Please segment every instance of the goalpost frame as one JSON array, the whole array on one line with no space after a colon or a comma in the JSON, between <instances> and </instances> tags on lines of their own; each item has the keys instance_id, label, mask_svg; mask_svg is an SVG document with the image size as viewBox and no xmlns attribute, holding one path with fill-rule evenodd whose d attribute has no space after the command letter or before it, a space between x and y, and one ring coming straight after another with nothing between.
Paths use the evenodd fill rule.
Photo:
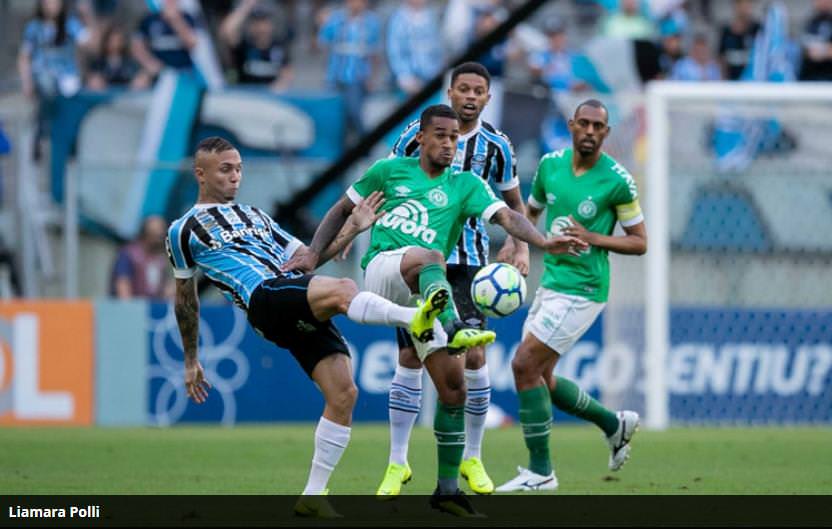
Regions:
<instances>
[{"instance_id":1,"label":"goalpost frame","mask_svg":"<svg viewBox=\"0 0 832 529\"><path fill-rule=\"evenodd\" d=\"M648 84L646 94L647 138L647 158L645 187L647 196L645 205L649 246L646 258L645 299L645 427L655 430L665 430L670 424L669 393L665 374L670 348L670 263L671 256L669 196L670 161L670 131L669 108L674 100L740 102L797 100L801 102L814 101L825 101L832 104L832 83L815 82L773 83L751 82L687 82L653 81Z\"/></svg>"}]
</instances>

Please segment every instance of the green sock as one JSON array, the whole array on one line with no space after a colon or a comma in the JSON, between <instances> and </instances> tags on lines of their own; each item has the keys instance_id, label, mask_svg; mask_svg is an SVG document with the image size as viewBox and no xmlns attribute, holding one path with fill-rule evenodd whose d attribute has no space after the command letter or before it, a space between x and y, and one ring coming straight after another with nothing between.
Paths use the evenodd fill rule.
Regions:
<instances>
[{"instance_id":1,"label":"green sock","mask_svg":"<svg viewBox=\"0 0 832 529\"><path fill-rule=\"evenodd\" d=\"M544 476L550 474L552 470L549 448L549 436L552 420L552 411L546 387L541 385L527 390L519 391L518 395L520 402L519 414L525 442L530 454L529 470Z\"/></svg>"},{"instance_id":2,"label":"green sock","mask_svg":"<svg viewBox=\"0 0 832 529\"><path fill-rule=\"evenodd\" d=\"M556 377L555 389L551 393L551 402L559 409L569 414L592 422L602 429L607 436L614 434L618 428L619 421L615 413L607 409L596 400L591 397L573 382L562 377Z\"/></svg>"},{"instance_id":3,"label":"green sock","mask_svg":"<svg viewBox=\"0 0 832 529\"><path fill-rule=\"evenodd\" d=\"M461 463L465 443L464 406L448 406L438 401L434 421L434 431L437 444L438 464L438 480L458 480L459 474L459 467Z\"/></svg>"},{"instance_id":4,"label":"green sock","mask_svg":"<svg viewBox=\"0 0 832 529\"><path fill-rule=\"evenodd\" d=\"M419 285L420 293L423 299L427 298L432 292L439 288L445 288L448 292L449 296L449 300L444 311L439 314L438 318L443 325L447 324L458 318L452 294L452 289L447 279L446 273L442 266L438 264L428 264L423 267L419 275Z\"/></svg>"}]
</instances>

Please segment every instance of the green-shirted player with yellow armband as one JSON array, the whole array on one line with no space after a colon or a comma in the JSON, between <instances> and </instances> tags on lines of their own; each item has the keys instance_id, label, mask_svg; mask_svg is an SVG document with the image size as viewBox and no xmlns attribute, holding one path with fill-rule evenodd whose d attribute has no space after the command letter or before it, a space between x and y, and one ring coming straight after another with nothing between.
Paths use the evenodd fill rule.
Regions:
<instances>
[{"instance_id":1,"label":"green-shirted player with yellow armband","mask_svg":"<svg viewBox=\"0 0 832 529\"><path fill-rule=\"evenodd\" d=\"M638 255L646 253L646 231L638 199L637 186L631 175L611 157L600 150L609 132L607 108L598 100L587 100L579 105L569 123L574 147L546 154L540 161L528 203L527 216L535 224L545 208L549 235L575 235L590 246L577 255L548 255L544 257L545 271L524 327L524 337L512 362L512 366L520 405L519 415L531 461L528 468L518 467L519 475L497 488L499 492L545 490L556 490L558 485L549 453L549 432L552 420L552 403L562 411L592 422L602 429L610 447L609 469L618 471L629 456L629 443L638 425L639 415L631 411L611 412L578 387L573 381L552 374L561 354L567 353L592 324L605 306L609 289L609 271L608 252ZM612 236L617 221L622 225L625 236Z\"/></svg>"}]
</instances>

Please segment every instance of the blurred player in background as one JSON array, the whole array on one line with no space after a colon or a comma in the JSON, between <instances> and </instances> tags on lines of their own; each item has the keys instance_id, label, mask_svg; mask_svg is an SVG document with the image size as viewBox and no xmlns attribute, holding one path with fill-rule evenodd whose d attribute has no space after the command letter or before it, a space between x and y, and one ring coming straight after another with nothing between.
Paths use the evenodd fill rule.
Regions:
<instances>
[{"instance_id":1,"label":"blurred player in background","mask_svg":"<svg viewBox=\"0 0 832 529\"><path fill-rule=\"evenodd\" d=\"M431 500L432 507L461 516L474 514L473 508L458 487L460 468L465 441L464 412L466 393L462 353L472 347L492 342L496 334L462 322L454 302L445 270L445 260L457 244L466 220L472 216L501 225L511 235L552 253L577 252L577 248L587 247L578 239L567 235L545 239L524 216L508 208L505 203L497 198L483 180L468 172L456 172L451 166L458 146L459 122L456 112L446 105L433 105L422 112L417 140L420 148L419 158L390 158L377 161L328 212L318 229L308 251L284 266L310 270L322 262L320 248L327 248L355 206L377 191L384 192L386 217L372 228L370 248L362 260L366 288L396 303L405 304L417 293L428 301L439 292L449 299L445 309L438 316L446 335L438 342L418 339L414 342L419 360L424 364L437 389L438 400L434 423L438 457L438 483ZM393 390L410 391L405 386Z\"/></svg>"},{"instance_id":2,"label":"blurred player in background","mask_svg":"<svg viewBox=\"0 0 832 529\"><path fill-rule=\"evenodd\" d=\"M210 387L198 360L199 310L195 275L198 269L233 302L247 312L248 321L257 332L280 347L288 349L323 394L326 404L315 433L315 449L308 481L296 508L298 514L333 518L338 515L327 502L313 496L326 494L329 477L341 458L350 438L352 414L357 395L346 342L329 319L340 313L359 323L403 326L421 335L440 329L429 301L419 309L401 307L371 292L359 292L353 280L303 274L279 269L297 252L303 251L304 245L259 209L233 202L242 179L241 154L226 140L213 136L200 142L195 155L194 170L199 186L198 202L183 216L170 226L166 243L176 280L175 313L182 340L185 359L185 386L189 397L199 404L205 402ZM382 215L375 212L385 203L380 193L372 193L353 208L339 236L323 254L327 258L337 253L356 235L373 224Z\"/></svg>"},{"instance_id":3,"label":"blurred player in background","mask_svg":"<svg viewBox=\"0 0 832 529\"><path fill-rule=\"evenodd\" d=\"M604 432L610 449L609 469L619 470L629 456L631 439L638 426L639 415L631 411L612 412L604 407L570 380L552 374L560 355L567 353L593 323L606 304L609 288L608 252L641 256L647 249L646 232L635 181L625 168L600 149L609 132L607 108L599 101L590 99L580 104L568 124L574 147L545 154L539 163L527 209L528 219L535 225L545 208L549 236L563 234L581 238L589 247L576 255L546 255L544 275L524 326L524 337L511 363L520 405L519 413L525 441L530 454L529 469L518 467L519 475L496 489L500 491L556 490L558 485L549 453L549 435L552 419L552 404L567 413L594 423ZM622 224L625 235L612 236L617 221Z\"/></svg>"},{"instance_id":4,"label":"blurred player in background","mask_svg":"<svg viewBox=\"0 0 832 529\"><path fill-rule=\"evenodd\" d=\"M490 98L490 76L486 68L475 62L467 62L453 69L448 95L451 106L459 116L459 134L452 166L454 172L469 171L484 182L493 184L511 209L521 214L525 213L517 176L514 149L507 136L480 117ZM421 406L422 366L406 333L397 333L400 348L399 359L389 398L391 445L388 467L383 481L378 490L379 495L398 495L402 486L412 475L407 456L410 436ZM465 408L466 443L460 471L474 492L484 494L494 492L494 485L483 466L481 453L486 417L490 403L491 389L484 347L478 346L468 349L465 359L465 377L467 389ZM447 260L447 273L462 320L474 327L484 329L486 325L485 317L475 306L470 296L471 281L480 268L488 264L489 238L482 219L474 217L466 219L462 235ZM513 264L524 274L528 273L529 251L527 243L508 237L496 260ZM421 144L415 139L421 127L418 120L407 126L394 145L392 157L419 157Z\"/></svg>"}]
</instances>

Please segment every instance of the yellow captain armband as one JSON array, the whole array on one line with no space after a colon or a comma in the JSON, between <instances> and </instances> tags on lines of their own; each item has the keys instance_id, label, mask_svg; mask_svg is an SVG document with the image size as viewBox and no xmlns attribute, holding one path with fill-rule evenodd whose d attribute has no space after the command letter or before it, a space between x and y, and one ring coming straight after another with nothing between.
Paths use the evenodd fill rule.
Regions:
<instances>
[{"instance_id":1,"label":"yellow captain armband","mask_svg":"<svg viewBox=\"0 0 832 529\"><path fill-rule=\"evenodd\" d=\"M640 223L644 220L638 199L625 204L616 205L616 210L617 218L621 225L625 227L633 226Z\"/></svg>"}]
</instances>

